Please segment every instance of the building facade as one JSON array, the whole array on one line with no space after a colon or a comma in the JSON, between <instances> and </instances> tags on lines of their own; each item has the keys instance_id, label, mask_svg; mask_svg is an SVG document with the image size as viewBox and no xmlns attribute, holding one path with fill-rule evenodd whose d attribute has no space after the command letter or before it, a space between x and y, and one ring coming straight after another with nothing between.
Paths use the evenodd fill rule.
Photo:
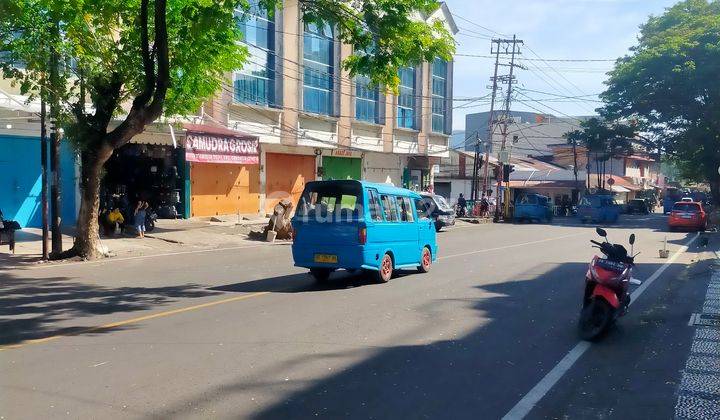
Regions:
<instances>
[{"instance_id":1,"label":"building facade","mask_svg":"<svg viewBox=\"0 0 720 420\"><path fill-rule=\"evenodd\" d=\"M4 80L0 80L0 209L5 219L17 221L21 227L42 227L41 189L42 191L41 162L40 122L35 112L39 111L39 102L28 103ZM79 207L79 156L67 140L61 141L59 166L60 174L61 209L60 214L62 224L69 225L75 224ZM47 166L48 176L48 192L51 181L49 155Z\"/></svg>"},{"instance_id":2,"label":"building facade","mask_svg":"<svg viewBox=\"0 0 720 420\"><path fill-rule=\"evenodd\" d=\"M453 61L437 60L399 69L400 84L397 95L388 94L382 87L372 86L366 76L351 77L340 65L352 52L351 47L339 42L335 27L303 23L299 0L286 0L281 8L268 14L252 0L249 12L238 12L244 41L250 53L246 66L229 75L226 84L214 97L206 102L196 117L173 118L167 115L149 126L128 144L115 151L107 164L101 192L101 206L131 206L137 200L149 201L162 217L199 217L226 214L267 214L282 199L297 201L307 181L334 179L360 179L420 189L431 189L433 185L433 168L448 152L452 123ZM77 214L78 180L76 175L79 163L76 154L68 148L65 153L73 159L62 175L68 183L64 203L68 203L66 223L74 223ZM29 202L35 199L36 184L32 184L10 200L6 194L0 204L7 218L24 214ZM414 17L431 22L439 19L454 35L458 30L446 5L442 3L433 13ZM18 148L17 134L0 127L0 152ZM1 192L13 190L34 180L35 170L24 180L5 177ZM39 125L36 121L26 131L26 136L39 138ZM26 218L36 224L37 202ZM27 140L20 145L39 152L39 147ZM7 102L22 102L25 98L7 95ZM11 170L15 164L2 161L0 168Z\"/></svg>"},{"instance_id":3,"label":"building facade","mask_svg":"<svg viewBox=\"0 0 720 420\"><path fill-rule=\"evenodd\" d=\"M366 76L351 77L340 65L352 52L351 47L338 41L335 27L303 23L298 0L286 0L283 8L270 15L255 5L242 17L241 27L250 55L249 63L230 77L231 82L203 109L209 120L259 139L258 192L258 211L268 214L279 200L287 198L296 201L308 180L360 179L422 189L433 188L432 166L447 156L452 123L452 86L453 62L441 60L400 69L398 95L387 94L382 87L372 86ZM446 5L442 4L433 14L417 17L428 21L441 20L452 34L458 30Z\"/></svg>"}]
</instances>

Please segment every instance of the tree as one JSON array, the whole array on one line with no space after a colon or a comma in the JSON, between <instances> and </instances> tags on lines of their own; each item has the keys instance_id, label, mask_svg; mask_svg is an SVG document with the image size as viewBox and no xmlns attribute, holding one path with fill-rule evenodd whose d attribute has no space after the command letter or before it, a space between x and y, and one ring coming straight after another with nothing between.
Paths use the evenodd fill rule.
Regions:
<instances>
[{"instance_id":1,"label":"tree","mask_svg":"<svg viewBox=\"0 0 720 420\"><path fill-rule=\"evenodd\" d=\"M717 70L720 66L720 2L707 0L685 0L669 8L663 15L651 18L642 26L638 44L631 49L631 54L618 60L607 84L608 88L601 96L607 103L603 113L610 118L630 117L637 120L642 130L656 134L654 142L676 165L686 179L710 184L715 202L720 205L720 176L717 171L720 166L720 86L717 82Z\"/></svg>"},{"instance_id":2,"label":"tree","mask_svg":"<svg viewBox=\"0 0 720 420\"><path fill-rule=\"evenodd\" d=\"M580 145L585 149L587 156L588 187L590 186L591 158L595 165L596 183L598 189L605 189L606 162L616 157L630 154L633 150L633 140L636 136L636 132L632 126L618 122L608 124L596 117L581 122L580 129L569 132L564 135L570 145L576 146Z\"/></svg>"},{"instance_id":3,"label":"tree","mask_svg":"<svg viewBox=\"0 0 720 420\"><path fill-rule=\"evenodd\" d=\"M196 112L204 101L220 90L227 73L241 68L248 55L236 22L251 5L247 0L84 0L69 2L65 0L6 0L0 8L0 62L4 76L20 84L22 92L32 97L46 91L57 99L58 117L68 136L77 146L82 155L81 200L74 246L69 254L92 258L100 256L98 224L99 191L103 166L115 149L124 145L162 115L184 115ZM455 47L452 37L440 22L427 23L413 19L416 14L427 15L439 7L435 0L366 0L351 2L340 0L299 0L305 21L334 23L340 40L353 46L355 53L342 64L352 74L366 74L377 84L395 91L399 82L397 71L400 66L439 58L450 59ZM253 0L271 13L283 4L282 0ZM61 57L59 68L51 68L50 57L53 53ZM60 77L48 77L56 70ZM87 98L91 103L91 111L86 106Z\"/></svg>"}]
</instances>

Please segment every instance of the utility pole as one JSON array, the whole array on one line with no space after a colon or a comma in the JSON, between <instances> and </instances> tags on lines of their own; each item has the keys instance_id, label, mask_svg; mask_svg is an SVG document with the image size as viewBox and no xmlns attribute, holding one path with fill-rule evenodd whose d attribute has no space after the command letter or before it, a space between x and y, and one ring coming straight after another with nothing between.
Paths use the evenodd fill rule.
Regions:
<instances>
[{"instance_id":1,"label":"utility pole","mask_svg":"<svg viewBox=\"0 0 720 420\"><path fill-rule=\"evenodd\" d=\"M41 202L42 224L42 257L44 261L49 259L48 241L49 231L48 225L49 223L48 204L48 188L47 165L48 155L47 150L46 107L45 96L46 92L43 87L41 90L40 118L41 130L40 141L41 151L40 155L41 165Z\"/></svg>"},{"instance_id":2,"label":"utility pole","mask_svg":"<svg viewBox=\"0 0 720 420\"><path fill-rule=\"evenodd\" d=\"M575 203L576 196L579 197L579 192L577 188L578 182L578 167L577 144L577 139L573 137L572 142L572 146L574 163L573 167L575 183L575 187L574 191L576 191L573 198L573 205L578 203Z\"/></svg>"},{"instance_id":3,"label":"utility pole","mask_svg":"<svg viewBox=\"0 0 720 420\"><path fill-rule=\"evenodd\" d=\"M491 104L488 122L488 133L485 145L485 154L484 161L485 167L482 193L485 194L488 188L490 153L495 122L494 115L495 100L498 87L497 81L498 79L498 69L500 64L499 62L501 51L501 45L502 39L493 39L491 42L491 53L495 52L495 57L494 74L491 80L493 84L492 85ZM479 143L478 145L478 151L476 154L476 161L479 161ZM493 52L494 45L497 44L497 48ZM476 193L475 199L481 198Z\"/></svg>"},{"instance_id":4,"label":"utility pole","mask_svg":"<svg viewBox=\"0 0 720 420\"><path fill-rule=\"evenodd\" d=\"M477 199L477 193L479 178L479 169L480 167L478 159L479 157L479 148L480 140L477 131L475 133L475 143L473 165L473 169L471 183L471 189L470 200L473 201Z\"/></svg>"},{"instance_id":5,"label":"utility pole","mask_svg":"<svg viewBox=\"0 0 720 420\"><path fill-rule=\"evenodd\" d=\"M60 141L61 134L58 125L59 123L58 118L60 114L60 98L57 89L59 82L59 66L60 58L57 51L53 49L50 56L50 84L51 88L49 93L51 110L50 111L51 128L50 143L50 159L51 183L50 187L51 201L50 206L51 210L52 254L57 257L62 253L61 213L60 160Z\"/></svg>"},{"instance_id":6,"label":"utility pole","mask_svg":"<svg viewBox=\"0 0 720 420\"><path fill-rule=\"evenodd\" d=\"M502 129L502 140L500 154L501 156L506 153L506 147L508 132L508 125L510 118L510 114L512 87L514 83L514 68L519 65L515 64L515 56L521 53L517 49L518 44L523 44L523 40L518 40L514 34L512 40L503 40L506 44L511 44L511 57L509 75L505 78L504 76L502 79L507 81L507 92L505 102L505 106ZM497 178L496 193L496 206L494 220L496 222L500 220L501 211L500 208L500 192L502 184L502 177ZM509 154L508 156L508 162L503 162L509 164Z\"/></svg>"}]
</instances>

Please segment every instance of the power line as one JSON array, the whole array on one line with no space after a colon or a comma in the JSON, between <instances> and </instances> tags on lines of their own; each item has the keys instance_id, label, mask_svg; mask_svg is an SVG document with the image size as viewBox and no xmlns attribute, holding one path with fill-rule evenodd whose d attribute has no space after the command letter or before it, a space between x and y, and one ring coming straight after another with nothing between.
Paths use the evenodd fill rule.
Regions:
<instances>
[{"instance_id":1,"label":"power line","mask_svg":"<svg viewBox=\"0 0 720 420\"><path fill-rule=\"evenodd\" d=\"M572 86L582 95L586 95L586 93L574 83L563 75L553 67L545 60L536 53L533 49L528 46L527 45L527 49L535 56L540 59L547 65L549 66L551 70L555 71L555 73Z\"/></svg>"},{"instance_id":2,"label":"power line","mask_svg":"<svg viewBox=\"0 0 720 420\"><path fill-rule=\"evenodd\" d=\"M500 33L494 30L484 26L465 18L461 16L451 12L452 16L484 30L493 34L498 35L504 37L508 37L508 35Z\"/></svg>"},{"instance_id":3,"label":"power line","mask_svg":"<svg viewBox=\"0 0 720 420\"><path fill-rule=\"evenodd\" d=\"M588 58L572 59L561 58L551 59L543 59L523 58L522 61L529 61L552 62L615 62L617 59L592 59ZM483 58L492 59L495 57L491 55L476 54L468 53L455 53L454 56L474 58Z\"/></svg>"}]
</instances>

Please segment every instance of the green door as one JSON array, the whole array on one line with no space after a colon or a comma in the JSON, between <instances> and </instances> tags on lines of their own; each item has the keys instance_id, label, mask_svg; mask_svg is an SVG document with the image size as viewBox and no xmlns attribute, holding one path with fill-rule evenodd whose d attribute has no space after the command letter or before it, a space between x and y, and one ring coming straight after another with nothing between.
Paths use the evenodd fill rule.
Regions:
<instances>
[{"instance_id":1,"label":"green door","mask_svg":"<svg viewBox=\"0 0 720 420\"><path fill-rule=\"evenodd\" d=\"M361 163L362 159L358 158L332 157L325 156L322 158L323 176L323 180L348 180L346 179L360 180L362 171Z\"/></svg>"}]
</instances>

